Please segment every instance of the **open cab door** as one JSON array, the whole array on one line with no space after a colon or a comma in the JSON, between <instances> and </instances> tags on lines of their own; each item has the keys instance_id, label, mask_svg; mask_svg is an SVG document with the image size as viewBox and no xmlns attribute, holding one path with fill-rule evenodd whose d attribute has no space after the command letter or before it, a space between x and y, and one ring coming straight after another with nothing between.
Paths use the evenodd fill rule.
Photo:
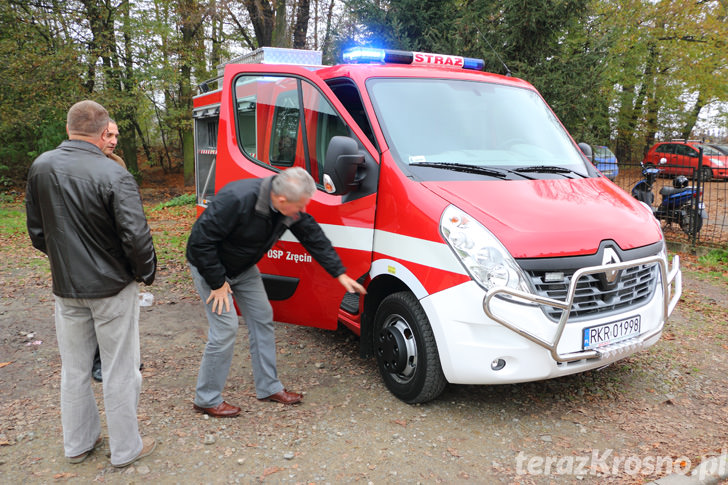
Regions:
<instances>
[{"instance_id":1,"label":"open cab door","mask_svg":"<svg viewBox=\"0 0 728 485\"><path fill-rule=\"evenodd\" d=\"M317 190L307 208L323 229L341 258L350 276L363 282L368 275L371 263L379 165L379 153L327 84L311 70L299 66L251 64L228 64L225 68L222 91L215 176L215 192L231 180L268 177L286 168L296 166L306 169L317 183ZM340 318L356 330L360 309L358 295L346 295L344 288L315 261L288 230L281 239L258 264L272 304L276 321L333 329Z\"/></svg>"}]
</instances>

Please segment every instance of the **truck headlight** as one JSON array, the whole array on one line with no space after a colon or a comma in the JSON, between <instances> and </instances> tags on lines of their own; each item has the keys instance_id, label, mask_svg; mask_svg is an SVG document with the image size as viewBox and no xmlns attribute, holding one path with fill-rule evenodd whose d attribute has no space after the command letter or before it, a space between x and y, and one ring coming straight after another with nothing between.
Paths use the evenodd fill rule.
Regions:
<instances>
[{"instance_id":1,"label":"truck headlight","mask_svg":"<svg viewBox=\"0 0 728 485\"><path fill-rule=\"evenodd\" d=\"M513 258L495 236L482 225L469 215L454 206L450 205L444 210L440 223L440 230L444 239L463 265L472 279L487 291L498 286L504 286L526 292L530 291L524 274Z\"/></svg>"}]
</instances>

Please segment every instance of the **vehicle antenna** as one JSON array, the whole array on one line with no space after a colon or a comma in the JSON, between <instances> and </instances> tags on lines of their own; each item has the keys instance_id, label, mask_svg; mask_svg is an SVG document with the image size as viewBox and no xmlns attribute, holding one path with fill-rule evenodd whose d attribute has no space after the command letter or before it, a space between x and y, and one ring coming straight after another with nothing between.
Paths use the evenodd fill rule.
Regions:
<instances>
[{"instance_id":1,"label":"vehicle antenna","mask_svg":"<svg viewBox=\"0 0 728 485\"><path fill-rule=\"evenodd\" d=\"M501 62L505 69L506 73L505 75L508 77L512 77L512 74L510 70L494 48L492 46L486 37L482 34L480 30L476 27L476 30L494 53L500 62Z\"/></svg>"}]
</instances>

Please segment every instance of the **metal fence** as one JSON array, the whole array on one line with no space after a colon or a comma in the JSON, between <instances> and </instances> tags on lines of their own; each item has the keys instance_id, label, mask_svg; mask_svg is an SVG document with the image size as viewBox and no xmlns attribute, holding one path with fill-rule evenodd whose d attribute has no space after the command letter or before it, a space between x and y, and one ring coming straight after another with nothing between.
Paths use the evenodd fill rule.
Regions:
<instances>
[{"instance_id":1,"label":"metal fence","mask_svg":"<svg viewBox=\"0 0 728 485\"><path fill-rule=\"evenodd\" d=\"M657 209L662 203L665 191L669 193L677 176L683 175L689 179L688 187L694 187L698 196L682 209L692 212L687 215L695 220L703 203L707 217L698 231L686 231L690 224L682 224L675 218L660 217L665 236L668 240L687 242L694 246L699 245L721 247L728 245L728 167L724 170L715 170L708 180L702 154L697 161L688 157L676 157L669 163L662 164L657 167L660 171L652 187L652 193L654 194L653 209ZM631 193L636 184L644 178L642 165L638 163L626 163L619 161L619 173L614 182L627 192Z\"/></svg>"}]
</instances>

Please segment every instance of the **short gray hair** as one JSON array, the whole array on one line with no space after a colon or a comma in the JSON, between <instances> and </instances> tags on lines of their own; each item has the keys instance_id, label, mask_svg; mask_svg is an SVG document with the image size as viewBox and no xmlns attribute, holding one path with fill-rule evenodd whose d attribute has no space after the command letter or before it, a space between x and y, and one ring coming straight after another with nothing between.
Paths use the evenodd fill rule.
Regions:
<instances>
[{"instance_id":1,"label":"short gray hair","mask_svg":"<svg viewBox=\"0 0 728 485\"><path fill-rule=\"evenodd\" d=\"M293 167L285 170L276 175L273 179L271 189L274 194L285 197L289 202L297 202L305 197L308 198L312 197L316 190L316 186L314 181L310 174L304 169L300 167Z\"/></svg>"},{"instance_id":2,"label":"short gray hair","mask_svg":"<svg viewBox=\"0 0 728 485\"><path fill-rule=\"evenodd\" d=\"M107 127L110 119L108 112L102 105L91 100L85 100L75 103L69 110L67 116L67 123L69 134L73 135L89 137L99 137Z\"/></svg>"}]
</instances>

